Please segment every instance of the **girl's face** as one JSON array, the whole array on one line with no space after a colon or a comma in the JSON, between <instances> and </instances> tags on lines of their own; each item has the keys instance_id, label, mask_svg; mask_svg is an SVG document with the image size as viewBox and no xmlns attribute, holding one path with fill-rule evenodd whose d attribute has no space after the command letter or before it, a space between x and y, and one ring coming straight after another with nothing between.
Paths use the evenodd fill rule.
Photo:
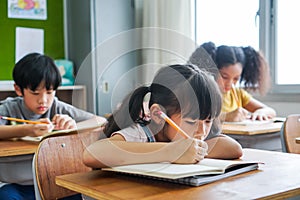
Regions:
<instances>
[{"instance_id":1,"label":"girl's face","mask_svg":"<svg viewBox=\"0 0 300 200\"><path fill-rule=\"evenodd\" d=\"M54 100L55 94L55 90L52 89L48 90L46 88L44 85L45 84L40 84L35 91L30 90L32 89L27 88L23 89L23 95L20 90L18 91L16 90L18 95L21 96L23 96L24 102L27 108L36 114L40 114L41 115L45 113L51 106Z\"/></svg>"},{"instance_id":2,"label":"girl's face","mask_svg":"<svg viewBox=\"0 0 300 200\"><path fill-rule=\"evenodd\" d=\"M193 138L202 139L206 138L211 128L213 120L212 119L202 120L197 120L189 118L181 118L181 114L175 114L170 117L182 130L183 130L189 135ZM172 141L184 138L174 129L174 128L167 124L165 129L165 133L168 138Z\"/></svg>"},{"instance_id":3,"label":"girl's face","mask_svg":"<svg viewBox=\"0 0 300 200\"><path fill-rule=\"evenodd\" d=\"M237 84L235 83L239 80L242 73L242 65L241 63L238 63L224 67L219 70L220 74L220 75L217 80L217 82L222 93L225 93L231 90L232 86L232 84Z\"/></svg>"}]
</instances>

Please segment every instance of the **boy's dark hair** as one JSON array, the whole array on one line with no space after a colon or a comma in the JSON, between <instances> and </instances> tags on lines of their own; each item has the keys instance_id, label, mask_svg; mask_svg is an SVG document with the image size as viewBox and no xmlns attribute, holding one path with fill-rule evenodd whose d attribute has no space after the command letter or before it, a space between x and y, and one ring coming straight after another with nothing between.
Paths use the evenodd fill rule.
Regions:
<instances>
[{"instance_id":1,"label":"boy's dark hair","mask_svg":"<svg viewBox=\"0 0 300 200\"><path fill-rule=\"evenodd\" d=\"M119 108L110 117L104 131L108 138L114 132L127 127L135 123L147 124L146 117L143 107L143 102L147 93L150 93L149 107L154 103L159 104L168 116L179 113L184 117L190 117L190 118L203 120L218 117L220 113L222 101L219 89L212 77L195 66L191 65L172 65L170 66L161 68L156 75L152 83L149 87L143 86L136 89L126 97Z\"/></svg>"},{"instance_id":2,"label":"boy's dark hair","mask_svg":"<svg viewBox=\"0 0 300 200\"><path fill-rule=\"evenodd\" d=\"M51 89L56 90L61 83L61 76L59 71L52 58L48 56L37 53L30 53L25 56L18 61L15 65L13 71L13 77L15 84L19 86L22 92L25 88L29 88L30 90L35 91L38 86L44 81L45 86L47 90Z\"/></svg>"}]
</instances>

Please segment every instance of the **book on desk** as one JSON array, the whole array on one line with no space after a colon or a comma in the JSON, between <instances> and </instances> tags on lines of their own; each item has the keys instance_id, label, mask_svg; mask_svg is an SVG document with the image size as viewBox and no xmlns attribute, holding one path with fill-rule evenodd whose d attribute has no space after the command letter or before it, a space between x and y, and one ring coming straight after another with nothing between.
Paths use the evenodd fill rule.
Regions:
<instances>
[{"instance_id":1,"label":"book on desk","mask_svg":"<svg viewBox=\"0 0 300 200\"><path fill-rule=\"evenodd\" d=\"M161 163L139 164L130 165L113 167L109 168L102 168L102 170L107 171L111 171L120 173L127 174L166 181L194 186L198 186L222 179L228 177L232 176L246 172L258 169L260 162L252 161L233 160L229 160L213 159L206 158L197 164L181 164Z\"/></svg>"},{"instance_id":2,"label":"book on desk","mask_svg":"<svg viewBox=\"0 0 300 200\"><path fill-rule=\"evenodd\" d=\"M283 117L275 117L275 118L268 120L255 120L247 119L242 121L234 122L230 122L224 121L223 124L234 125L240 125L244 126L259 125L270 124L280 122L284 122L285 120L285 118Z\"/></svg>"}]
</instances>

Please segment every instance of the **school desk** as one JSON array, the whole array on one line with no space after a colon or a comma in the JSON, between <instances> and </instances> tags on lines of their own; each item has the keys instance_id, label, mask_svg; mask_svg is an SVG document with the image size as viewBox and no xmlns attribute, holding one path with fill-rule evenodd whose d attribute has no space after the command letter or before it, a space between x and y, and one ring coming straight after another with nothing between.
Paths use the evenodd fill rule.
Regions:
<instances>
[{"instance_id":1,"label":"school desk","mask_svg":"<svg viewBox=\"0 0 300 200\"><path fill-rule=\"evenodd\" d=\"M254 149L243 149L244 154L242 160L254 160L263 162L257 170L238 175L197 187L189 186L161 181L137 177L110 172L104 172L97 170L85 173L78 173L59 176L56 177L56 184L58 185L96 199L141 199L145 200L156 199L212 199L216 200L221 199L283 199L298 196L300 199L300 175L299 171L300 159L300 154L291 154L279 152Z\"/></svg>"},{"instance_id":2,"label":"school desk","mask_svg":"<svg viewBox=\"0 0 300 200\"><path fill-rule=\"evenodd\" d=\"M15 156L31 154L34 154L38 147L39 143L35 142L31 142L19 140L0 140L0 158L2 157Z\"/></svg>"},{"instance_id":3,"label":"school desk","mask_svg":"<svg viewBox=\"0 0 300 200\"><path fill-rule=\"evenodd\" d=\"M244 148L253 148L265 150L280 151L282 150L281 142L280 137L280 131L283 124L283 122L277 122L275 123L271 123L256 125L241 125L223 124L222 127L222 132L238 141L242 146Z\"/></svg>"}]
</instances>

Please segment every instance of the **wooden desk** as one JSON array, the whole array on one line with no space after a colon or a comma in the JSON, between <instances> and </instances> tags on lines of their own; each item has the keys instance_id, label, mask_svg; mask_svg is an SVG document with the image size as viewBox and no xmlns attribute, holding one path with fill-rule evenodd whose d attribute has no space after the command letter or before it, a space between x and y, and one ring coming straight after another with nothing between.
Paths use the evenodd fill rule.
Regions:
<instances>
[{"instance_id":1,"label":"wooden desk","mask_svg":"<svg viewBox=\"0 0 300 200\"><path fill-rule=\"evenodd\" d=\"M274 123L257 125L236 125L224 124L222 125L222 129L223 133L227 134L236 135L256 135L270 133L279 132L283 124L284 123L279 122L278 123Z\"/></svg>"},{"instance_id":2,"label":"wooden desk","mask_svg":"<svg viewBox=\"0 0 300 200\"><path fill-rule=\"evenodd\" d=\"M300 164L300 155L271 151L248 149L244 149L244 153L243 160L258 160L266 163L260 166L259 170L249 172L228 178L205 185L197 187L189 186L148 179L118 174L113 172L103 172L99 170L86 173L69 174L56 177L56 184L97 199L141 199L145 200L156 199L212 199L216 200L221 199L283 199L296 196L300 196L300 175L298 167Z\"/></svg>"},{"instance_id":3,"label":"wooden desk","mask_svg":"<svg viewBox=\"0 0 300 200\"><path fill-rule=\"evenodd\" d=\"M30 166L32 162L31 160L38 147L39 143L37 142L32 142L17 140L16 141L10 140L0 140L0 182L0 186L4 184L2 182L8 182L8 180L11 180L10 176L14 176L14 180L30 180L30 177L33 177L32 170ZM8 172L7 169L16 169L14 172L13 170ZM15 167L21 164L22 168L21 170L20 167L19 167Z\"/></svg>"},{"instance_id":4,"label":"wooden desk","mask_svg":"<svg viewBox=\"0 0 300 200\"><path fill-rule=\"evenodd\" d=\"M280 137L280 131L283 124L282 122L278 122L276 123L256 125L235 125L223 124L222 127L222 132L238 141L242 146L244 148L252 148L266 150L278 151L282 151L282 149Z\"/></svg>"},{"instance_id":5,"label":"wooden desk","mask_svg":"<svg viewBox=\"0 0 300 200\"><path fill-rule=\"evenodd\" d=\"M297 144L300 144L300 137L297 137L295 140Z\"/></svg>"},{"instance_id":6,"label":"wooden desk","mask_svg":"<svg viewBox=\"0 0 300 200\"><path fill-rule=\"evenodd\" d=\"M17 140L19 141L5 140L0 140L0 157L17 156L21 155L34 154L39 144L38 142L32 142Z\"/></svg>"}]
</instances>

